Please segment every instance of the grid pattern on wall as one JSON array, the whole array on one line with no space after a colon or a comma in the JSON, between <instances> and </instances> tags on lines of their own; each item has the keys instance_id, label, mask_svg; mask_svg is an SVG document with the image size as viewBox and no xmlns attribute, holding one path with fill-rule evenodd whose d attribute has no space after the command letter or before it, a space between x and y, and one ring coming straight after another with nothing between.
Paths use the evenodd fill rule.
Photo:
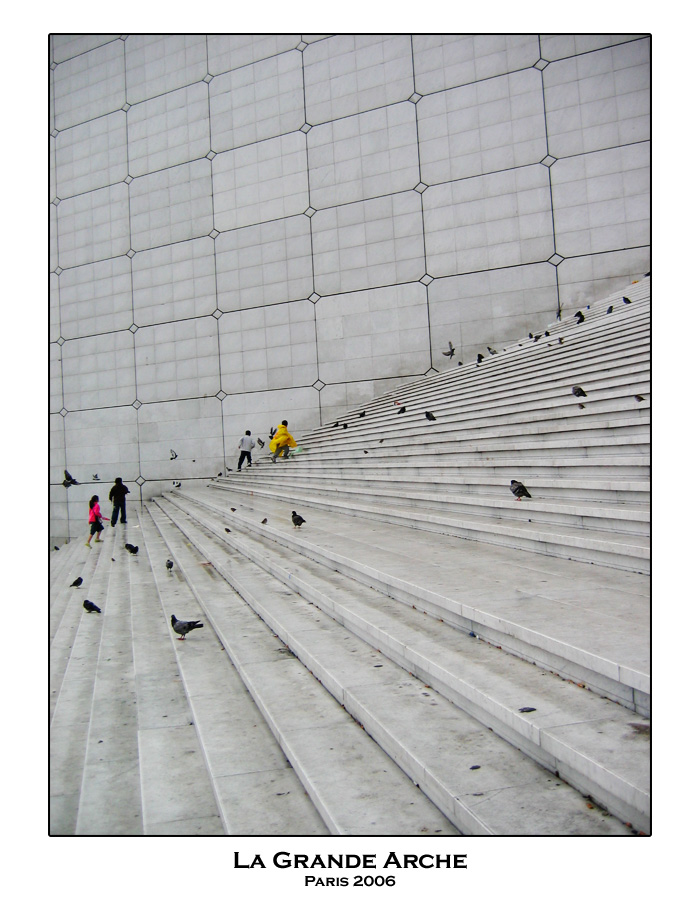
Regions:
<instances>
[{"instance_id":1,"label":"grid pattern on wall","mask_svg":"<svg viewBox=\"0 0 700 900\"><path fill-rule=\"evenodd\" d=\"M474 358L488 344L503 345L644 274L649 267L649 35L226 35L60 35L50 35L50 305L51 537L55 540L85 533L87 499L120 475L138 500L188 480L209 478L236 464L238 440L247 428L264 438L283 417L297 435L397 385ZM64 489L64 468L82 483ZM450 340L458 350L453 360L441 354Z\"/></svg>"}]
</instances>

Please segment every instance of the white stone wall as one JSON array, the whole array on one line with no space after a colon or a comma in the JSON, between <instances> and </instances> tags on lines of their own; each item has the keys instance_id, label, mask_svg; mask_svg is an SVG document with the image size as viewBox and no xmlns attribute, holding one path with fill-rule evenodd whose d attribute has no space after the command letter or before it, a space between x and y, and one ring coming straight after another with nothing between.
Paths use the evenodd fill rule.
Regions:
<instances>
[{"instance_id":1,"label":"white stone wall","mask_svg":"<svg viewBox=\"0 0 700 900\"><path fill-rule=\"evenodd\" d=\"M238 440L246 429L263 438L284 417L297 435L407 380L473 359L488 344L505 344L645 273L649 267L650 40L647 35L196 35L53 35L50 40L50 372L52 541L86 533L87 501L94 492L105 502L114 476L122 476L135 500L157 494L177 481L207 478L236 465ZM67 490L62 485L64 468L82 483ZM451 361L441 354L450 340L458 351Z\"/></svg>"}]
</instances>

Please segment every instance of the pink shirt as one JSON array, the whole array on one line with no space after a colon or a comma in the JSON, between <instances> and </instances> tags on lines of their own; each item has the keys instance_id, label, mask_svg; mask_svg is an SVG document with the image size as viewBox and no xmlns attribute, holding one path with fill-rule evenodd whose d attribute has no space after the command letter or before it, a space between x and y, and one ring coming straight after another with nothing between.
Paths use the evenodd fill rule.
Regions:
<instances>
[{"instance_id":1,"label":"pink shirt","mask_svg":"<svg viewBox=\"0 0 700 900\"><path fill-rule=\"evenodd\" d=\"M89 514L89 524L95 521L99 521L102 518L100 510L99 503L96 503L90 511Z\"/></svg>"}]
</instances>

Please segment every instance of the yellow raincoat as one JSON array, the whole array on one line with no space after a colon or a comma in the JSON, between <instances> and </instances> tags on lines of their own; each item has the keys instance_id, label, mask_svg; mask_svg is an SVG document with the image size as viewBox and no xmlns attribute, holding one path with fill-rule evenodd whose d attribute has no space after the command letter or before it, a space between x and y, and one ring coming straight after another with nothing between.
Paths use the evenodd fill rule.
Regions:
<instances>
[{"instance_id":1,"label":"yellow raincoat","mask_svg":"<svg viewBox=\"0 0 700 900\"><path fill-rule=\"evenodd\" d=\"M269 449L271 453L274 453L279 446L288 446L291 448L295 448L297 444L292 435L288 431L287 427L281 424L280 424L277 429L273 438L269 444Z\"/></svg>"}]
</instances>

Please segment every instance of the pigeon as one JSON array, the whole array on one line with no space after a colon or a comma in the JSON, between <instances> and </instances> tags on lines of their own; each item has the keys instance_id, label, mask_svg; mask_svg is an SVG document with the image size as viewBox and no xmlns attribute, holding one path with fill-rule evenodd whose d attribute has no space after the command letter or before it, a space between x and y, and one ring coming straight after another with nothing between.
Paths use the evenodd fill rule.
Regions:
<instances>
[{"instance_id":1,"label":"pigeon","mask_svg":"<svg viewBox=\"0 0 700 900\"><path fill-rule=\"evenodd\" d=\"M531 331L528 335L528 337L532 339L534 336L532 332Z\"/></svg>"},{"instance_id":2,"label":"pigeon","mask_svg":"<svg viewBox=\"0 0 700 900\"><path fill-rule=\"evenodd\" d=\"M276 431L276 429L275 427L271 427L269 436L270 440L273 438Z\"/></svg>"},{"instance_id":3,"label":"pigeon","mask_svg":"<svg viewBox=\"0 0 700 900\"><path fill-rule=\"evenodd\" d=\"M172 560L168 559L167 561L166 559L166 567L170 572L173 568L174 564Z\"/></svg>"},{"instance_id":4,"label":"pigeon","mask_svg":"<svg viewBox=\"0 0 700 900\"><path fill-rule=\"evenodd\" d=\"M195 629L204 627L202 623L198 621L179 621L174 614L171 617L171 624L174 631L181 636L177 640L185 640L186 634Z\"/></svg>"},{"instance_id":5,"label":"pigeon","mask_svg":"<svg viewBox=\"0 0 700 900\"><path fill-rule=\"evenodd\" d=\"M527 713L531 712L536 711L536 708L526 706L519 709L519 712L523 713Z\"/></svg>"},{"instance_id":6,"label":"pigeon","mask_svg":"<svg viewBox=\"0 0 700 900\"><path fill-rule=\"evenodd\" d=\"M641 402L645 399L642 395L636 394L634 397L635 401L640 402Z\"/></svg>"},{"instance_id":7,"label":"pigeon","mask_svg":"<svg viewBox=\"0 0 700 900\"><path fill-rule=\"evenodd\" d=\"M236 508L230 508L231 511L234 512L236 511Z\"/></svg>"},{"instance_id":8,"label":"pigeon","mask_svg":"<svg viewBox=\"0 0 700 900\"><path fill-rule=\"evenodd\" d=\"M448 347L449 347L448 351L442 351L442 354L449 358L452 358L455 352L455 350L451 341L448 341Z\"/></svg>"},{"instance_id":9,"label":"pigeon","mask_svg":"<svg viewBox=\"0 0 700 900\"><path fill-rule=\"evenodd\" d=\"M257 443L260 448L264 448L265 444L265 442L263 442L258 436L257 441Z\"/></svg>"},{"instance_id":10,"label":"pigeon","mask_svg":"<svg viewBox=\"0 0 700 900\"><path fill-rule=\"evenodd\" d=\"M101 609L88 599L85 599L83 603L84 609L88 612L94 612L101 613Z\"/></svg>"},{"instance_id":11,"label":"pigeon","mask_svg":"<svg viewBox=\"0 0 700 900\"><path fill-rule=\"evenodd\" d=\"M97 474L93 474L92 478L94 482L95 481L99 481L99 475Z\"/></svg>"},{"instance_id":12,"label":"pigeon","mask_svg":"<svg viewBox=\"0 0 700 900\"><path fill-rule=\"evenodd\" d=\"M574 316L577 320L577 324L581 324L586 319L581 311L577 311Z\"/></svg>"},{"instance_id":13,"label":"pigeon","mask_svg":"<svg viewBox=\"0 0 700 900\"><path fill-rule=\"evenodd\" d=\"M347 429L348 425L347 423L343 423L343 429Z\"/></svg>"},{"instance_id":14,"label":"pigeon","mask_svg":"<svg viewBox=\"0 0 700 900\"><path fill-rule=\"evenodd\" d=\"M54 546L54 551L59 551L59 547L58 546Z\"/></svg>"},{"instance_id":15,"label":"pigeon","mask_svg":"<svg viewBox=\"0 0 700 900\"><path fill-rule=\"evenodd\" d=\"M172 460L176 459L178 455L176 454L174 450L171 449L170 452L170 459Z\"/></svg>"},{"instance_id":16,"label":"pigeon","mask_svg":"<svg viewBox=\"0 0 700 900\"><path fill-rule=\"evenodd\" d=\"M477 364L483 362L484 358L484 357L480 352L477 356Z\"/></svg>"},{"instance_id":17,"label":"pigeon","mask_svg":"<svg viewBox=\"0 0 700 900\"><path fill-rule=\"evenodd\" d=\"M358 416L359 417L361 418L365 416L366 415L366 411L361 411Z\"/></svg>"},{"instance_id":18,"label":"pigeon","mask_svg":"<svg viewBox=\"0 0 700 900\"><path fill-rule=\"evenodd\" d=\"M625 304L630 304L631 302L631 301L628 297L624 296L622 298L622 302Z\"/></svg>"},{"instance_id":19,"label":"pigeon","mask_svg":"<svg viewBox=\"0 0 700 900\"><path fill-rule=\"evenodd\" d=\"M403 406L398 410L398 414L402 414L406 412L406 408L407 407Z\"/></svg>"},{"instance_id":20,"label":"pigeon","mask_svg":"<svg viewBox=\"0 0 700 900\"><path fill-rule=\"evenodd\" d=\"M82 577L79 577L69 586L74 587L80 587L80 586L83 582L83 581Z\"/></svg>"},{"instance_id":21,"label":"pigeon","mask_svg":"<svg viewBox=\"0 0 700 900\"><path fill-rule=\"evenodd\" d=\"M606 314L611 314L613 311L614 307L612 305L610 306L609 306L606 312Z\"/></svg>"},{"instance_id":22,"label":"pigeon","mask_svg":"<svg viewBox=\"0 0 700 900\"><path fill-rule=\"evenodd\" d=\"M177 488L181 488L181 482L173 482L174 487Z\"/></svg>"},{"instance_id":23,"label":"pigeon","mask_svg":"<svg viewBox=\"0 0 700 900\"><path fill-rule=\"evenodd\" d=\"M572 394L577 397L586 397L587 395L584 389L577 385L572 388Z\"/></svg>"},{"instance_id":24,"label":"pigeon","mask_svg":"<svg viewBox=\"0 0 700 900\"><path fill-rule=\"evenodd\" d=\"M234 469L227 466L226 469L227 472L233 472L234 470Z\"/></svg>"},{"instance_id":25,"label":"pigeon","mask_svg":"<svg viewBox=\"0 0 700 900\"><path fill-rule=\"evenodd\" d=\"M564 342L564 338L563 337L559 337L558 339L558 343L561 344L565 343Z\"/></svg>"},{"instance_id":26,"label":"pigeon","mask_svg":"<svg viewBox=\"0 0 700 900\"><path fill-rule=\"evenodd\" d=\"M264 525L267 524L268 520L269 519L265 518L260 523Z\"/></svg>"},{"instance_id":27,"label":"pigeon","mask_svg":"<svg viewBox=\"0 0 700 900\"><path fill-rule=\"evenodd\" d=\"M66 470L64 470L65 481L63 481L63 485L66 489L72 485L77 485L80 483L74 479L72 475Z\"/></svg>"},{"instance_id":28,"label":"pigeon","mask_svg":"<svg viewBox=\"0 0 700 900\"><path fill-rule=\"evenodd\" d=\"M520 501L523 497L532 498L524 484L518 481L513 479L511 481L510 488L511 492L515 495L516 499Z\"/></svg>"},{"instance_id":29,"label":"pigeon","mask_svg":"<svg viewBox=\"0 0 700 900\"><path fill-rule=\"evenodd\" d=\"M292 520L295 527L300 527L306 520L296 513L296 511L292 511Z\"/></svg>"},{"instance_id":30,"label":"pigeon","mask_svg":"<svg viewBox=\"0 0 700 900\"><path fill-rule=\"evenodd\" d=\"M335 422L332 427L335 428L339 427L339 422Z\"/></svg>"},{"instance_id":31,"label":"pigeon","mask_svg":"<svg viewBox=\"0 0 700 900\"><path fill-rule=\"evenodd\" d=\"M550 332L549 331L545 331L544 334L544 336L550 336Z\"/></svg>"},{"instance_id":32,"label":"pigeon","mask_svg":"<svg viewBox=\"0 0 700 900\"><path fill-rule=\"evenodd\" d=\"M435 416L432 412L426 410L425 414L426 418L430 421L436 421L436 417Z\"/></svg>"},{"instance_id":33,"label":"pigeon","mask_svg":"<svg viewBox=\"0 0 700 900\"><path fill-rule=\"evenodd\" d=\"M363 450L363 452L366 456L368 453L368 451L367 450Z\"/></svg>"},{"instance_id":34,"label":"pigeon","mask_svg":"<svg viewBox=\"0 0 700 900\"><path fill-rule=\"evenodd\" d=\"M540 340L542 336L543 335L538 334L534 336L533 341L536 342Z\"/></svg>"},{"instance_id":35,"label":"pigeon","mask_svg":"<svg viewBox=\"0 0 700 900\"><path fill-rule=\"evenodd\" d=\"M578 405L580 409L585 409L585 405L581 403L578 404Z\"/></svg>"},{"instance_id":36,"label":"pigeon","mask_svg":"<svg viewBox=\"0 0 700 900\"><path fill-rule=\"evenodd\" d=\"M222 477L223 475L222 471L221 473L220 471L216 477Z\"/></svg>"},{"instance_id":37,"label":"pigeon","mask_svg":"<svg viewBox=\"0 0 700 900\"><path fill-rule=\"evenodd\" d=\"M225 532L230 534L231 532L231 530L227 527L225 527Z\"/></svg>"},{"instance_id":38,"label":"pigeon","mask_svg":"<svg viewBox=\"0 0 700 900\"><path fill-rule=\"evenodd\" d=\"M487 351L488 351L490 355L496 355L497 351L493 350L490 346L487 346Z\"/></svg>"},{"instance_id":39,"label":"pigeon","mask_svg":"<svg viewBox=\"0 0 700 900\"><path fill-rule=\"evenodd\" d=\"M125 549L133 555L137 554L139 549L138 546L135 546L129 543L125 543Z\"/></svg>"}]
</instances>

